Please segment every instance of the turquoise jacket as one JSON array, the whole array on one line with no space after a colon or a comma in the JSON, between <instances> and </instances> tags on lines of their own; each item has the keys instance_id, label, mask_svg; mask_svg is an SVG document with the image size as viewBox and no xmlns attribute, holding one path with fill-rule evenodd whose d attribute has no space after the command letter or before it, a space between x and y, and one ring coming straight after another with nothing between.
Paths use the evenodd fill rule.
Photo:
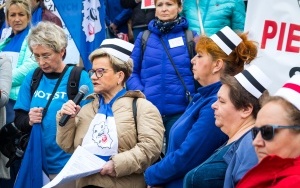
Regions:
<instances>
[{"instance_id":1,"label":"turquoise jacket","mask_svg":"<svg viewBox=\"0 0 300 188\"><path fill-rule=\"evenodd\" d=\"M10 99L16 100L17 98L20 87L25 77L29 71L35 69L37 66L38 68L38 63L30 58L30 57L32 53L29 48L27 41L27 37L23 40L22 44L17 62L16 67L17 68L13 68L12 73L12 85L10 93ZM0 49L1 49L10 42L10 39L9 38L0 43Z\"/></svg>"},{"instance_id":2,"label":"turquoise jacket","mask_svg":"<svg viewBox=\"0 0 300 188\"><path fill-rule=\"evenodd\" d=\"M226 26L228 26L235 31L244 31L245 13L245 5L243 0L185 0L183 3L183 10L181 14L188 20L189 24L189 29L197 32L199 35L201 31L198 16L198 12L200 9L200 12L204 29L206 36L210 36ZM200 2L198 7L196 1Z\"/></svg>"}]
</instances>

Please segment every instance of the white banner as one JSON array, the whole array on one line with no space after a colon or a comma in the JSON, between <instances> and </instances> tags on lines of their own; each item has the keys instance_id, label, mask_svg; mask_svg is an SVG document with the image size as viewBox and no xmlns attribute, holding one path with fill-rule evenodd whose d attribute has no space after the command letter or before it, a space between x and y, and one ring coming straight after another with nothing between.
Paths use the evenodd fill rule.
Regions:
<instances>
[{"instance_id":1,"label":"white banner","mask_svg":"<svg viewBox=\"0 0 300 188\"><path fill-rule=\"evenodd\" d=\"M300 74L300 7L299 0L248 0L248 4L245 25L245 31L249 31L249 38L257 42L258 42L259 50L258 57L253 62L263 70L273 81L270 90L271 94L275 92L279 88L294 74Z\"/></svg>"}]
</instances>

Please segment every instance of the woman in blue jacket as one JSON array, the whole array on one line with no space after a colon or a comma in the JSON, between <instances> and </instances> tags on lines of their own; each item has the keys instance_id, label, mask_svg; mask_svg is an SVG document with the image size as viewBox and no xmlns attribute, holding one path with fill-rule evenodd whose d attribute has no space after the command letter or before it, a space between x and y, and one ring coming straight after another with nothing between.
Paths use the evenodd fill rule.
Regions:
<instances>
[{"instance_id":1,"label":"woman in blue jacket","mask_svg":"<svg viewBox=\"0 0 300 188\"><path fill-rule=\"evenodd\" d=\"M214 112L211 106L217 99L217 93L221 87L220 76L224 74L229 75L235 75L244 69L244 62L248 63L255 57L257 52L256 48L253 49L253 43L245 38L241 38L228 27L226 27L211 37L201 36L198 41L196 47L197 55L191 60L194 77L202 86L198 90L185 112L175 123L170 131L169 144L168 150L166 156L159 162L149 167L145 172L145 180L149 188L150 187L182 188L184 175L207 159L219 147L226 142L228 138L215 124Z\"/></svg>"},{"instance_id":2,"label":"woman in blue jacket","mask_svg":"<svg viewBox=\"0 0 300 188\"><path fill-rule=\"evenodd\" d=\"M181 116L189 103L189 100L186 94L188 91L192 96L195 92L195 89L193 75L191 70L190 59L185 32L188 28L188 24L187 20L179 15L182 9L182 5L180 0L155 0L156 12L156 18L151 21L148 26L150 34L145 44L145 48L143 48L142 33L138 36L131 56L134 62L133 74L127 82L128 89L133 90L140 90L144 93L148 100L152 102L159 110L163 118L163 122L166 130L165 135L166 139L166 143L168 143L169 130L177 119ZM172 58L178 72L182 78L181 80L175 70L166 51L167 50ZM163 43L167 49L165 51Z\"/></svg>"}]
</instances>

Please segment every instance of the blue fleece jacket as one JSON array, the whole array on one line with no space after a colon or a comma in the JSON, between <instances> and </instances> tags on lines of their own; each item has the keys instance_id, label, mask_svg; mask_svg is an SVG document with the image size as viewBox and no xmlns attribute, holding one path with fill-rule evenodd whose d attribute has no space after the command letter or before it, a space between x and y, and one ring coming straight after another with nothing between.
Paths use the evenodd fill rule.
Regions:
<instances>
[{"instance_id":1,"label":"blue fleece jacket","mask_svg":"<svg viewBox=\"0 0 300 188\"><path fill-rule=\"evenodd\" d=\"M170 132L168 151L165 157L159 162L149 167L145 172L145 179L147 184L151 186L163 186L166 188L183 188L183 179L185 174L203 162L219 147L224 143L225 143L228 138L215 124L214 112L211 106L217 99L217 93L221 85L220 81L208 86L202 87L198 89L198 92L195 96L185 112L174 124Z\"/></svg>"}]
</instances>

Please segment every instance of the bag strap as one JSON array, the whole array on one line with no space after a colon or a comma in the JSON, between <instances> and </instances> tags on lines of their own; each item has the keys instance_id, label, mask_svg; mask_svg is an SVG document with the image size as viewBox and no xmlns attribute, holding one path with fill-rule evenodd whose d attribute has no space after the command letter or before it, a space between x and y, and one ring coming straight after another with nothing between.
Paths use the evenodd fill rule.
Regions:
<instances>
[{"instance_id":1,"label":"bag strap","mask_svg":"<svg viewBox=\"0 0 300 188\"><path fill-rule=\"evenodd\" d=\"M138 135L137 124L137 100L139 99L135 97L133 100L132 104L132 108L133 114L135 125L137 135ZM165 154L161 152L158 161L155 162L157 162L161 160L163 157L164 159ZM138 137L137 140L138 142Z\"/></svg>"},{"instance_id":2,"label":"bag strap","mask_svg":"<svg viewBox=\"0 0 300 188\"><path fill-rule=\"evenodd\" d=\"M174 69L178 76L182 84L183 85L186 92L186 96L189 102L193 99L192 98L189 91L188 91L187 87L184 82L184 81L179 72L168 50L162 38L160 36L160 40L169 58L171 63L174 68Z\"/></svg>"},{"instance_id":3,"label":"bag strap","mask_svg":"<svg viewBox=\"0 0 300 188\"><path fill-rule=\"evenodd\" d=\"M38 87L43 74L43 72L40 67L37 67L34 72L32 77L31 84L31 88L30 90L31 94L31 98Z\"/></svg>"},{"instance_id":4,"label":"bag strap","mask_svg":"<svg viewBox=\"0 0 300 188\"><path fill-rule=\"evenodd\" d=\"M75 65L72 69L68 80L67 93L69 99L72 100L74 99L78 92L79 83L80 81L81 72L83 71L83 67L76 66Z\"/></svg>"},{"instance_id":5,"label":"bag strap","mask_svg":"<svg viewBox=\"0 0 300 188\"><path fill-rule=\"evenodd\" d=\"M200 28L200 33L201 35L205 35L205 32L202 19L199 5L199 0L196 0L197 8L198 11L197 12L198 20Z\"/></svg>"},{"instance_id":6,"label":"bag strap","mask_svg":"<svg viewBox=\"0 0 300 188\"><path fill-rule=\"evenodd\" d=\"M151 33L149 30L145 30L144 32L143 30L142 37L142 56L141 56L143 59L144 52L146 48L147 41Z\"/></svg>"},{"instance_id":7,"label":"bag strap","mask_svg":"<svg viewBox=\"0 0 300 188\"><path fill-rule=\"evenodd\" d=\"M190 59L192 59L195 55L195 45L193 33L191 30L186 29L185 32L186 41L189 54Z\"/></svg>"},{"instance_id":8,"label":"bag strap","mask_svg":"<svg viewBox=\"0 0 300 188\"><path fill-rule=\"evenodd\" d=\"M49 106L58 88L58 86L59 86L62 79L64 75L68 68L68 66L66 65L63 70L63 71L60 76L52 92L51 96L50 96L46 105L43 110L43 112L42 116L43 118L46 114Z\"/></svg>"},{"instance_id":9,"label":"bag strap","mask_svg":"<svg viewBox=\"0 0 300 188\"><path fill-rule=\"evenodd\" d=\"M139 98L134 98L132 104L132 108L135 125L136 131L138 134L137 127L137 104L136 106L137 100Z\"/></svg>"}]
</instances>

